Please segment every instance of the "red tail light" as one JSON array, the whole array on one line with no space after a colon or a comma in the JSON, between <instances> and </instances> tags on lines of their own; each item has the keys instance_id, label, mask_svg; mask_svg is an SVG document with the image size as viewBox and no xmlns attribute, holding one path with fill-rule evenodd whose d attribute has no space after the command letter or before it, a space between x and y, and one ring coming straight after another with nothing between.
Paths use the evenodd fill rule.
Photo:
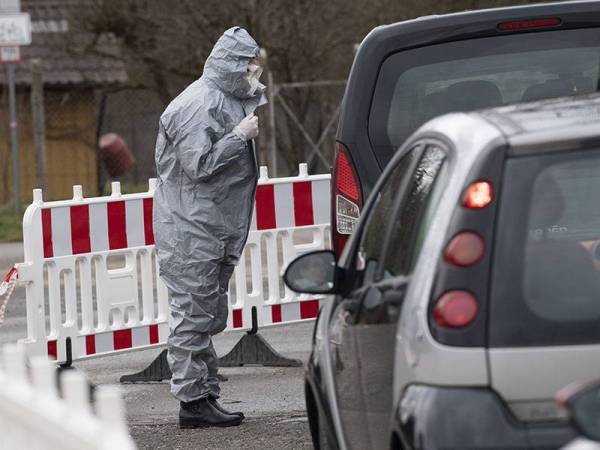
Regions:
<instances>
[{"instance_id":1,"label":"red tail light","mask_svg":"<svg viewBox=\"0 0 600 450\"><path fill-rule=\"evenodd\" d=\"M336 188L338 193L355 202L356 202L360 199L358 181L355 176L353 167L347 151L342 144L338 143L336 149Z\"/></svg>"},{"instance_id":2,"label":"red tail light","mask_svg":"<svg viewBox=\"0 0 600 450\"><path fill-rule=\"evenodd\" d=\"M487 206L493 199L493 189L491 184L486 181L478 181L471 184L467 189L463 197L463 206L470 209L481 209Z\"/></svg>"},{"instance_id":3,"label":"red tail light","mask_svg":"<svg viewBox=\"0 0 600 450\"><path fill-rule=\"evenodd\" d=\"M450 241L445 250L444 259L450 264L461 267L466 267L471 266L479 262L484 255L485 251L485 244L483 239L479 234L472 232L466 231L458 234Z\"/></svg>"},{"instance_id":4,"label":"red tail light","mask_svg":"<svg viewBox=\"0 0 600 450\"><path fill-rule=\"evenodd\" d=\"M434 306L432 314L434 322L441 327L454 329L463 328L470 324L476 319L478 310L478 303L474 296L469 292L460 290L456 290L447 292L441 296Z\"/></svg>"},{"instance_id":5,"label":"red tail light","mask_svg":"<svg viewBox=\"0 0 600 450\"><path fill-rule=\"evenodd\" d=\"M332 182L332 229L331 227L333 249L339 257L346 243L348 237L353 231L358 221L362 204L362 197L357 175L348 151L343 144L338 142L336 145L336 151Z\"/></svg>"},{"instance_id":6,"label":"red tail light","mask_svg":"<svg viewBox=\"0 0 600 450\"><path fill-rule=\"evenodd\" d=\"M521 30L534 29L554 27L560 26L562 22L560 18L543 18L541 19L536 19L520 21L515 21L500 23L498 26L498 30L503 31L517 31Z\"/></svg>"}]
</instances>

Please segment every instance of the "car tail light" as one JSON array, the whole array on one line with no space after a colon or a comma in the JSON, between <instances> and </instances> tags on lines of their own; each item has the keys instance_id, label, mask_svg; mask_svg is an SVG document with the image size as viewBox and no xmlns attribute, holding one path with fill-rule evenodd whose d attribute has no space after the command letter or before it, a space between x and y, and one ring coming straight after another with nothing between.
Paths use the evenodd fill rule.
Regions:
<instances>
[{"instance_id":1,"label":"car tail light","mask_svg":"<svg viewBox=\"0 0 600 450\"><path fill-rule=\"evenodd\" d=\"M461 267L466 267L471 266L479 262L484 255L485 251L485 244L483 238L475 232L465 231L454 236L447 246L444 255L445 261L453 265Z\"/></svg>"},{"instance_id":2,"label":"car tail light","mask_svg":"<svg viewBox=\"0 0 600 450\"><path fill-rule=\"evenodd\" d=\"M462 203L464 207L471 209L481 209L487 206L493 199L493 189L491 184L486 181L478 181L471 184L467 189L464 194Z\"/></svg>"},{"instance_id":3,"label":"car tail light","mask_svg":"<svg viewBox=\"0 0 600 450\"><path fill-rule=\"evenodd\" d=\"M432 312L432 316L435 323L441 327L454 329L463 328L470 324L476 319L478 310L478 303L474 296L469 292L461 290L454 290L445 293L439 298L434 307Z\"/></svg>"},{"instance_id":4,"label":"car tail light","mask_svg":"<svg viewBox=\"0 0 600 450\"><path fill-rule=\"evenodd\" d=\"M345 246L348 236L354 231L360 215L360 209L362 206L362 197L359 182L347 148L342 144L338 142L336 145L336 151L332 184L332 242L335 253L339 256Z\"/></svg>"},{"instance_id":5,"label":"car tail light","mask_svg":"<svg viewBox=\"0 0 600 450\"><path fill-rule=\"evenodd\" d=\"M562 20L559 18L543 18L539 19L535 19L519 21L513 21L500 23L497 28L501 31L517 31L531 29L547 28L560 26L562 24Z\"/></svg>"}]
</instances>

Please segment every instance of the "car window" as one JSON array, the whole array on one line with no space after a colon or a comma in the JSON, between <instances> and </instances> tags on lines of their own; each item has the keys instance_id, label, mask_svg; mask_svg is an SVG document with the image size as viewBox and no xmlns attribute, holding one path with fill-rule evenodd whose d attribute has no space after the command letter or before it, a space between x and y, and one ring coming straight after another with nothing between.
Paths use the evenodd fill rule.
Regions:
<instances>
[{"instance_id":1,"label":"car window","mask_svg":"<svg viewBox=\"0 0 600 450\"><path fill-rule=\"evenodd\" d=\"M356 280L359 286L373 281L383 250L384 232L389 222L394 202L398 197L402 184L408 174L415 158L420 154L419 147L415 147L408 152L397 164L395 168L390 172L384 184L376 195L376 200L369 210L361 238L356 262L358 271L363 275Z\"/></svg>"},{"instance_id":2,"label":"car window","mask_svg":"<svg viewBox=\"0 0 600 450\"><path fill-rule=\"evenodd\" d=\"M394 219L390 237L385 246L386 253L382 270L382 275L386 277L409 274L413 266L433 217L434 212L442 192L444 183L446 152L438 146L432 145L425 150L413 175L407 196L403 200L399 207L399 211Z\"/></svg>"},{"instance_id":3,"label":"car window","mask_svg":"<svg viewBox=\"0 0 600 450\"><path fill-rule=\"evenodd\" d=\"M589 94L598 90L600 75L600 34L596 28L571 30L559 30L481 38L434 45L403 51L389 56L382 64L375 91L369 118L369 136L380 164L385 165L398 147L421 125L432 118L454 111L468 111L526 101L532 101L563 96Z\"/></svg>"},{"instance_id":4,"label":"car window","mask_svg":"<svg viewBox=\"0 0 600 450\"><path fill-rule=\"evenodd\" d=\"M600 210L594 206L600 196L600 151L568 155L520 158L507 163L504 179L512 181L503 185L498 235L493 273L491 327L490 339L492 347L585 344L600 342L600 228Z\"/></svg>"}]
</instances>

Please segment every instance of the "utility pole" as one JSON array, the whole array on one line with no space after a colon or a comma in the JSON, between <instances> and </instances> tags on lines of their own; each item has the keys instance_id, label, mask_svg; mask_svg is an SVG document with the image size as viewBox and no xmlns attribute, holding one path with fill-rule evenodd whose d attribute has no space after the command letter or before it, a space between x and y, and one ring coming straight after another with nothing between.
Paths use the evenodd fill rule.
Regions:
<instances>
[{"instance_id":1,"label":"utility pole","mask_svg":"<svg viewBox=\"0 0 600 450\"><path fill-rule=\"evenodd\" d=\"M44 96L42 66L42 61L34 58L31 62L31 73L32 77L31 86L31 107L33 124L36 172L36 187L45 191L47 187L47 180L46 176L47 172L46 163L45 138L45 119Z\"/></svg>"}]
</instances>

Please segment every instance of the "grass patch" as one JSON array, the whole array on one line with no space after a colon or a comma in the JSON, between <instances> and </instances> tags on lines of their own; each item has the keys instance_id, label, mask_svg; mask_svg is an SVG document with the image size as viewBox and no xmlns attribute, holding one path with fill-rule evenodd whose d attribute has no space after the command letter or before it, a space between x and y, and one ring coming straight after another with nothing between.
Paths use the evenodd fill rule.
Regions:
<instances>
[{"instance_id":1,"label":"grass patch","mask_svg":"<svg viewBox=\"0 0 600 450\"><path fill-rule=\"evenodd\" d=\"M13 205L2 205L0 208L0 242L5 242L22 241L22 215L15 214Z\"/></svg>"}]
</instances>

